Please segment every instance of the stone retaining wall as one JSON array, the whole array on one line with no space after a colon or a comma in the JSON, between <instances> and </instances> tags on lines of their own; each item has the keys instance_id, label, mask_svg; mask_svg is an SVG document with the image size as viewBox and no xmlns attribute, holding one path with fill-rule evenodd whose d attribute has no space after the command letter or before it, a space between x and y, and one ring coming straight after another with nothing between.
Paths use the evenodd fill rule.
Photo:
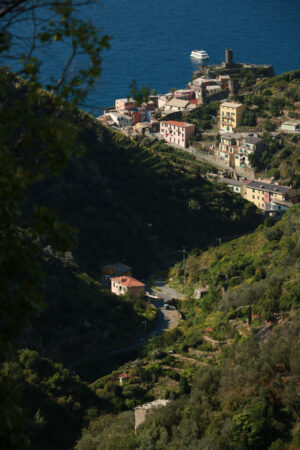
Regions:
<instances>
[{"instance_id":1,"label":"stone retaining wall","mask_svg":"<svg viewBox=\"0 0 300 450\"><path fill-rule=\"evenodd\" d=\"M209 154L205 152L197 151L196 156L199 159L204 160L217 167L218 168L225 169L236 174L240 176L245 177L250 180L254 180L255 178L255 172L253 169L249 168L245 168L239 167L233 168L231 167L222 160L221 159Z\"/></svg>"}]
</instances>

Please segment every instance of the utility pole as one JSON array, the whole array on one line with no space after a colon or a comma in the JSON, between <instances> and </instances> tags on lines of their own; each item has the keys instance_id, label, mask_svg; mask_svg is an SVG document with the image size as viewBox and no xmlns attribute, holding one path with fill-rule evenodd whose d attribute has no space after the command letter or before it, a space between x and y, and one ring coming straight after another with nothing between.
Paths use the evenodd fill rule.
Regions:
<instances>
[{"instance_id":1,"label":"utility pole","mask_svg":"<svg viewBox=\"0 0 300 450\"><path fill-rule=\"evenodd\" d=\"M221 246L221 244L222 238L217 238L215 239L219 241L219 245Z\"/></svg>"}]
</instances>

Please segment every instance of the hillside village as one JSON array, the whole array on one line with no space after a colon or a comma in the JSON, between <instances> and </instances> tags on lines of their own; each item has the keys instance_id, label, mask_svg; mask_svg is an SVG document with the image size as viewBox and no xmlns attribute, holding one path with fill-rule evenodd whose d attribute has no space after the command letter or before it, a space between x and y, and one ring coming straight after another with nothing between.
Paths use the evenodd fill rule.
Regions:
<instances>
[{"instance_id":1,"label":"hillside village","mask_svg":"<svg viewBox=\"0 0 300 450\"><path fill-rule=\"evenodd\" d=\"M168 93L160 95L153 91L148 100L140 105L132 98L116 99L115 106L104 111L103 115L97 118L102 123L133 138L141 139L145 137L163 142L176 149L183 149L199 160L205 161L218 170L218 174L207 173L208 179L224 184L231 190L253 203L267 215L279 216L300 199L294 186L282 184L279 177L267 177L253 165L253 161L267 149L264 134L268 130L275 146L287 136L300 133L300 117L298 113L289 112L288 116L284 115L274 123L268 118L260 124L256 119L255 107L249 105L248 95L256 91L251 87L273 75L273 66L265 66L240 64L233 61L233 50L227 49L225 53L225 62L217 66L203 66L194 74L194 78L184 89L173 89ZM214 101L218 106L218 117L210 115L210 122L206 127L213 128L211 132L205 130L210 140L206 141L197 121L197 112ZM273 93L266 91L268 96Z\"/></svg>"}]
</instances>

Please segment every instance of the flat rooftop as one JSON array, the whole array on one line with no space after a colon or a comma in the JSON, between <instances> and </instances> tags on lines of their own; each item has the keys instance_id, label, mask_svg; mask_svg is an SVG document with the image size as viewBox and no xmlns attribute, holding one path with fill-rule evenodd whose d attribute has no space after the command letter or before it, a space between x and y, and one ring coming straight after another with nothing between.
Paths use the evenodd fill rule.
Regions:
<instances>
[{"instance_id":1,"label":"flat rooftop","mask_svg":"<svg viewBox=\"0 0 300 450\"><path fill-rule=\"evenodd\" d=\"M270 184L259 181L251 181L251 182L247 184L247 188L250 187L248 188L260 189L269 192L273 192L271 193L277 192L283 194L287 192L290 188L287 186L282 186L274 184Z\"/></svg>"},{"instance_id":2,"label":"flat rooftop","mask_svg":"<svg viewBox=\"0 0 300 450\"><path fill-rule=\"evenodd\" d=\"M243 104L234 102L224 102L219 106L223 107L221 106L230 107L238 107L243 106Z\"/></svg>"}]
</instances>

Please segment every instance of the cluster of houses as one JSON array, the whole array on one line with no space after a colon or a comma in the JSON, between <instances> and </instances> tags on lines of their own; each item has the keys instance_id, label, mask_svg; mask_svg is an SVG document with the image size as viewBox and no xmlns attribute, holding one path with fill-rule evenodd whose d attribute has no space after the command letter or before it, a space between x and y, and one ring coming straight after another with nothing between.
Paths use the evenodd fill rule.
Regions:
<instances>
[{"instance_id":1,"label":"cluster of houses","mask_svg":"<svg viewBox=\"0 0 300 450\"><path fill-rule=\"evenodd\" d=\"M165 118L172 113L181 112L188 113L194 110L200 106L214 100L221 100L227 98L229 91L229 83L230 77L227 75L220 75L215 78L200 77L189 83L187 88L175 90L161 95L149 95L149 101L140 105L132 98L115 99L115 106L104 110L104 114L98 117L98 120L108 126L121 131L126 134L131 136L148 133L159 133L161 126L161 122L156 117ZM184 147L188 144L186 141Z\"/></svg>"},{"instance_id":2,"label":"cluster of houses","mask_svg":"<svg viewBox=\"0 0 300 450\"><path fill-rule=\"evenodd\" d=\"M184 149L189 146L189 142L195 131L195 125L184 121L173 120L172 114L180 111L184 115L213 100L220 100L219 119L219 127L220 141L218 146L212 145L209 154L219 161L221 166L237 174L251 169L251 155L263 148L264 140L255 133L238 133L237 129L242 123L245 106L241 103L228 100L229 94L236 94L236 82L227 73L215 75L206 73L206 76L200 76L189 83L185 89L180 89L161 95L151 95L148 102L140 105L132 98L117 99L113 108L106 109L103 115L98 118L102 123L119 130L128 135L150 134L164 140L167 144ZM298 201L297 192L289 187L276 184L271 180L261 180L233 179L220 176L217 182L227 184L232 191L238 193L261 209L270 214L278 214L283 212L293 203ZM141 293L145 289L144 285L131 277L131 274L123 270L122 273L109 274L112 291L119 295L125 294L127 291ZM288 121L281 124L281 130L285 132L300 132L300 121ZM226 60L225 69L234 64L232 50L226 50Z\"/></svg>"},{"instance_id":3,"label":"cluster of houses","mask_svg":"<svg viewBox=\"0 0 300 450\"><path fill-rule=\"evenodd\" d=\"M258 135L251 133L245 134L231 133L227 132L220 135L220 142L217 149L214 152L215 156L220 159L223 160L224 164L231 168L242 167L246 167L251 168L251 163L249 158L255 151L263 148L264 142Z\"/></svg>"},{"instance_id":4,"label":"cluster of houses","mask_svg":"<svg viewBox=\"0 0 300 450\"><path fill-rule=\"evenodd\" d=\"M263 179L249 180L242 178L238 180L212 174L207 175L211 179L215 178L217 183L224 184L232 191L239 194L249 201L255 204L260 209L264 211L268 215L275 216L279 216L295 203L299 202L299 194L297 193L297 189L287 186L280 185L269 179Z\"/></svg>"}]
</instances>

